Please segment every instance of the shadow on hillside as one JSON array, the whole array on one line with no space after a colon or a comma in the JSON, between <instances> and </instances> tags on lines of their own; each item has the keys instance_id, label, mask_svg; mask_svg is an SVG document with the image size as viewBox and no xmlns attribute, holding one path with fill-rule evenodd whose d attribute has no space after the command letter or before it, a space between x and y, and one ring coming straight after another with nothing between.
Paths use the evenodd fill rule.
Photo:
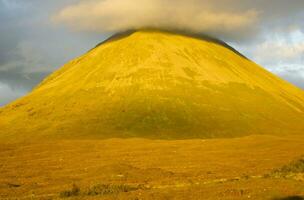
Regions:
<instances>
[{"instance_id":1,"label":"shadow on hillside","mask_svg":"<svg viewBox=\"0 0 304 200\"><path fill-rule=\"evenodd\" d=\"M290 196L289 197L277 198L272 199L274 200L304 200L304 197L302 196Z\"/></svg>"},{"instance_id":2,"label":"shadow on hillside","mask_svg":"<svg viewBox=\"0 0 304 200\"><path fill-rule=\"evenodd\" d=\"M192 37L199 39L204 40L215 43L229 49L238 55L246 59L248 59L248 58L232 47L225 42L221 40L211 36L207 34L201 33L195 33L184 30L177 30L163 29L145 28L142 30L147 31L156 31L167 32L167 33L183 35L185 36ZM99 46L108 42L115 41L131 35L138 30L128 30L126 31L117 33L111 36L107 39L97 45L95 48Z\"/></svg>"}]
</instances>

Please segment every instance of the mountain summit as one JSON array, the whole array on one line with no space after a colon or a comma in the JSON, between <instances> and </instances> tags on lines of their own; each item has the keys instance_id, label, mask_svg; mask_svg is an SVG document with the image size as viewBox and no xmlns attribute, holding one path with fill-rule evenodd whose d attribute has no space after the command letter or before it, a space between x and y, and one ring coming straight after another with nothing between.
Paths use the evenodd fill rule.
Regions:
<instances>
[{"instance_id":1,"label":"mountain summit","mask_svg":"<svg viewBox=\"0 0 304 200\"><path fill-rule=\"evenodd\" d=\"M143 30L130 33L106 41L82 56L68 63L47 78L28 95L8 105L0 110L0 137L75 137L141 137L174 139L216 137L233 137L254 134L302 134L304 130L304 92L292 85L282 80L241 55L223 43L217 41L168 32Z\"/></svg>"}]
</instances>

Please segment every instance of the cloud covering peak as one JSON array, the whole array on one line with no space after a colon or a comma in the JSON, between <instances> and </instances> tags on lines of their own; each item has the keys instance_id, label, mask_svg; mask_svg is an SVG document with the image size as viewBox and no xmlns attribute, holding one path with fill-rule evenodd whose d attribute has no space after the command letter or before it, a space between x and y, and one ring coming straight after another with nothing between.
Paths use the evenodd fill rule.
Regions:
<instances>
[{"instance_id":1,"label":"cloud covering peak","mask_svg":"<svg viewBox=\"0 0 304 200\"><path fill-rule=\"evenodd\" d=\"M250 35L255 32L259 14L257 10L250 8L242 8L230 6L232 2L236 3L236 0L215 0L213 1L207 0L129 0L83 0L76 4L67 6L58 12L54 17L54 21L66 24L76 30L88 31L104 33L105 32L119 32L131 29L152 28L184 30L199 33L205 33L219 37L233 39L233 37L242 37ZM228 6L218 6L220 3Z\"/></svg>"}]
</instances>

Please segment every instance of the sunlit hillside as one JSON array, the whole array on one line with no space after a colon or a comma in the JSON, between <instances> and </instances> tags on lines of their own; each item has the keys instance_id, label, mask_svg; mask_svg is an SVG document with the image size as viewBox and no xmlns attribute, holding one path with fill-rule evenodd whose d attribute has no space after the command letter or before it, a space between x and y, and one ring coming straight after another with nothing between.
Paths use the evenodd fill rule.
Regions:
<instances>
[{"instance_id":1,"label":"sunlit hillside","mask_svg":"<svg viewBox=\"0 0 304 200\"><path fill-rule=\"evenodd\" d=\"M213 40L166 32L156 31L138 31L105 42L82 56L68 63L46 79L28 95L7 106L0 111L0 137L44 137L123 137L180 138L231 137L253 134L280 134L303 133L304 125L304 92L290 84L280 79L221 43Z\"/></svg>"}]
</instances>

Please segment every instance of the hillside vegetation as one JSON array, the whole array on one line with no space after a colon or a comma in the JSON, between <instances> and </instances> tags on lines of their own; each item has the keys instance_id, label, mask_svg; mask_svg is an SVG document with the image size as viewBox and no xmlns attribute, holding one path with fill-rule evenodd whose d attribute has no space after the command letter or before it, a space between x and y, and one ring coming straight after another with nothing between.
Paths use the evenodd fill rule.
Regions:
<instances>
[{"instance_id":1,"label":"hillside vegetation","mask_svg":"<svg viewBox=\"0 0 304 200\"><path fill-rule=\"evenodd\" d=\"M302 134L304 130L304 92L292 85L280 79L221 43L208 39L193 37L167 32L141 30L103 43L82 56L68 63L47 78L28 95L14 102L0 110L0 138L41 138L45 137L66 138L88 138L141 137L159 139L210 138L219 137L234 137L253 134Z\"/></svg>"}]
</instances>

